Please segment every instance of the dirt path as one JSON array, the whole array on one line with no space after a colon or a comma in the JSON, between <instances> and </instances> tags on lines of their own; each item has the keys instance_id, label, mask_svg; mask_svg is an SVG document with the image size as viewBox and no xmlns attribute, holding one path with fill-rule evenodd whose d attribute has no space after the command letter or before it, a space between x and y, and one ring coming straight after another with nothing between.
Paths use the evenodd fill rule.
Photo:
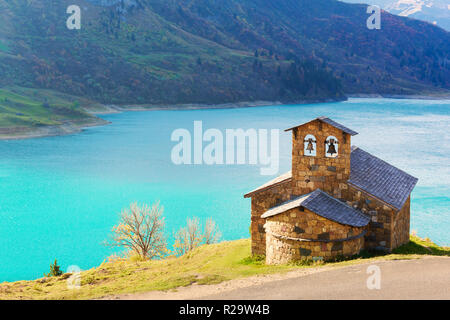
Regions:
<instances>
[{"instance_id":1,"label":"dirt path","mask_svg":"<svg viewBox=\"0 0 450 320\"><path fill-rule=\"evenodd\" d=\"M166 291L153 291L144 293L128 294L115 295L104 298L106 300L177 300L200 299L205 296L215 294L222 294L233 290L245 288L258 285L263 285L270 282L301 277L311 274L323 272L336 268L337 267L319 267L315 268L310 268L300 269L282 274L275 274L255 276L239 279L232 280L213 285L200 285L196 284L186 287L181 287L174 290Z\"/></svg>"},{"instance_id":2,"label":"dirt path","mask_svg":"<svg viewBox=\"0 0 450 320\"><path fill-rule=\"evenodd\" d=\"M253 299L261 300L268 299L450 299L450 257L425 257L421 259L403 260L379 260L366 263L339 267L335 266L296 270L288 273L253 277L228 281L217 285L194 285L167 292L158 291L136 294L119 295L110 297L106 299L142 300L160 300L173 299L178 300L201 299L223 299L227 300L240 299L246 300ZM372 275L367 273L368 267L373 265L379 267L381 289L368 290L367 279Z\"/></svg>"}]
</instances>

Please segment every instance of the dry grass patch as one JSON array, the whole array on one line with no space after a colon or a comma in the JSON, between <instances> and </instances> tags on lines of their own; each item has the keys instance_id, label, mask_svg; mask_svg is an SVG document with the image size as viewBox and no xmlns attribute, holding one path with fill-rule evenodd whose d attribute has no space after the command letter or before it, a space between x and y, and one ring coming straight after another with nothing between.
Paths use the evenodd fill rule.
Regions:
<instances>
[{"instance_id":1,"label":"dry grass patch","mask_svg":"<svg viewBox=\"0 0 450 320\"><path fill-rule=\"evenodd\" d=\"M205 285L218 283L228 280L258 275L277 273L282 273L296 269L326 266L339 266L362 263L378 259L412 259L419 258L424 255L450 255L450 249L437 246L432 242L412 236L410 243L396 250L393 254L376 256L369 254L361 255L352 260L329 263L294 264L290 265L269 266L265 264L262 257L251 257L250 248L250 240L246 239L203 246L181 257L155 261L144 261L132 258L126 259L116 258L103 263L98 267L81 273L81 287L77 289L69 289L67 285L68 274L58 277L45 278L32 281L22 281L0 284L0 299L91 299L112 295L160 290L169 290L190 285L194 283Z\"/></svg>"}]
</instances>

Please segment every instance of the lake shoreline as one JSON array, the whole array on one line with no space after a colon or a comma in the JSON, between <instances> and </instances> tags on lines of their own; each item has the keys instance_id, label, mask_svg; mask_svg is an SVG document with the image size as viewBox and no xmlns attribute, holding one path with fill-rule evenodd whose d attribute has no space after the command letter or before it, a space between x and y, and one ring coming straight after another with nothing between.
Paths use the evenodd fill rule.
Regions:
<instances>
[{"instance_id":1,"label":"lake shoreline","mask_svg":"<svg viewBox=\"0 0 450 320\"><path fill-rule=\"evenodd\" d=\"M38 138L48 137L55 136L61 136L79 133L83 131L86 128L107 125L111 123L111 122L105 120L97 117L81 122L67 121L60 125L55 125L43 126L34 128L18 127L8 128L7 133L0 133L0 140L20 140Z\"/></svg>"},{"instance_id":2,"label":"lake shoreline","mask_svg":"<svg viewBox=\"0 0 450 320\"><path fill-rule=\"evenodd\" d=\"M161 104L121 105L104 105L105 108L110 109L105 111L95 112L92 114L105 114L118 113L130 111L182 111L201 110L224 109L236 109L269 106L288 105L316 104L348 101L347 97L340 99L307 100L302 100L289 102L273 101L250 101L236 102L217 104L204 104L200 103L178 104L165 105Z\"/></svg>"},{"instance_id":3,"label":"lake shoreline","mask_svg":"<svg viewBox=\"0 0 450 320\"><path fill-rule=\"evenodd\" d=\"M194 104L154 105L103 105L101 109L92 110L86 107L85 111L95 117L81 122L67 121L60 125L42 126L33 128L23 127L4 128L4 132L0 132L0 141L5 140L20 140L56 136L61 136L79 133L85 129L91 127L107 125L112 123L99 117L101 115L114 114L132 111L185 111L200 110L223 109L230 109L259 107L289 104L314 104L336 102L346 101L347 98L340 99L306 100L296 101L288 103L283 103L279 101L265 101L243 102L216 104Z\"/></svg>"},{"instance_id":4,"label":"lake shoreline","mask_svg":"<svg viewBox=\"0 0 450 320\"><path fill-rule=\"evenodd\" d=\"M420 95L404 95L386 94L382 95L378 94L368 94L363 93L359 94L352 94L348 95L348 98L368 98L366 99L375 98L393 99L404 100L410 99L419 100L450 100L450 94L438 95L440 94L432 95L426 95L428 94Z\"/></svg>"},{"instance_id":5,"label":"lake shoreline","mask_svg":"<svg viewBox=\"0 0 450 320\"><path fill-rule=\"evenodd\" d=\"M341 99L307 100L295 101L287 103L279 101L265 101L241 102L217 104L196 104L192 103L186 104L160 105L145 104L139 105L103 105L102 110L94 110L85 109L88 113L94 116L94 118L78 123L69 120L60 125L45 126L34 128L30 128L18 127L8 128L7 133L0 132L0 141L5 140L18 140L38 138L54 136L61 136L79 133L85 129L91 127L107 125L112 123L99 117L101 115L114 114L132 111L182 111L222 109L236 109L258 107L286 105L315 104L338 102L342 102L352 98L371 99L375 98L394 99L442 100L450 100L450 95L391 95L369 94L362 93L360 94L353 94Z\"/></svg>"}]
</instances>

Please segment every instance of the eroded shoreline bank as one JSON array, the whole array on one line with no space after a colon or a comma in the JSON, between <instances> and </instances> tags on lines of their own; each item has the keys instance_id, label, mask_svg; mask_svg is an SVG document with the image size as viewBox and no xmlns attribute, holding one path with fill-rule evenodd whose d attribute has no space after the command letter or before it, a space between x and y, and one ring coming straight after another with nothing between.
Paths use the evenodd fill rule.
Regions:
<instances>
[{"instance_id":1,"label":"eroded shoreline bank","mask_svg":"<svg viewBox=\"0 0 450 320\"><path fill-rule=\"evenodd\" d=\"M0 140L17 140L67 135L82 132L84 128L107 125L111 123L97 116L103 115L119 113L131 111L185 111L198 110L246 108L268 106L281 105L284 103L277 101L256 101L254 102L242 102L218 104L185 104L163 105L103 105L102 108L93 110L88 109L84 110L93 116L93 117L84 121L77 122L68 120L61 125L57 125L33 127L22 127L0 128ZM324 100L313 100L293 102L288 104L302 104L325 103L345 101L347 99L339 99L335 100L329 99Z\"/></svg>"},{"instance_id":2,"label":"eroded shoreline bank","mask_svg":"<svg viewBox=\"0 0 450 320\"><path fill-rule=\"evenodd\" d=\"M4 129L2 133L0 130L0 140L19 140L37 138L56 136L60 136L78 133L89 127L100 126L106 125L112 123L106 120L96 117L85 121L77 122L71 121L67 121L60 125L42 126L33 128L21 127L16 127Z\"/></svg>"},{"instance_id":3,"label":"eroded shoreline bank","mask_svg":"<svg viewBox=\"0 0 450 320\"><path fill-rule=\"evenodd\" d=\"M307 100L285 103L278 101L265 101L243 102L216 104L196 104L192 103L188 104L160 105L150 105L145 104L139 105L103 105L101 109L91 110L85 110L94 117L85 121L75 122L69 120L60 125L44 126L32 128L22 127L0 128L0 140L16 140L68 135L81 132L86 128L107 125L111 123L97 116L103 115L119 113L131 111L185 111L200 110L223 109L232 109L271 106L284 105L314 104L329 103L336 103L358 98L365 99L395 99L404 100L408 99L421 100L449 100L450 104L450 95L390 95L368 94L353 94L344 99Z\"/></svg>"}]
</instances>

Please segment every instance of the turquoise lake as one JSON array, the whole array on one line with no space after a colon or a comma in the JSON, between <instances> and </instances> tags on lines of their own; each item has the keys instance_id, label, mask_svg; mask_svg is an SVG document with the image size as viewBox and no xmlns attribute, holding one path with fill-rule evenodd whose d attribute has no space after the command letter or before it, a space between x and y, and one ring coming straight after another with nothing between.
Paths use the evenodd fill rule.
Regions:
<instances>
[{"instance_id":1,"label":"turquoise lake","mask_svg":"<svg viewBox=\"0 0 450 320\"><path fill-rule=\"evenodd\" d=\"M170 240L174 232L185 223L187 217L214 218L223 234L222 240L231 240L249 237L250 213L250 199L243 199L243 194L274 177L260 175L260 167L253 165L189 165L174 166L171 161L171 151L175 144L170 138L174 129L185 128L193 132L193 121L202 120L204 128L231 129L285 129L324 115L360 133L352 139L352 143L419 178L419 182L412 196L411 230L416 230L419 236L428 237L442 245L450 245L450 100L351 99L347 102L318 104L206 110L130 112L100 116L110 121L111 125L89 128L79 134L26 140L0 141L0 282L38 278L48 271L50 263L56 258L64 270L72 264L86 269L96 266L117 250L105 246L101 243L107 239L112 226L117 223L120 211L134 201L149 203L159 200L165 209L166 232ZM281 131L279 175L291 169L291 133Z\"/></svg>"}]
</instances>

